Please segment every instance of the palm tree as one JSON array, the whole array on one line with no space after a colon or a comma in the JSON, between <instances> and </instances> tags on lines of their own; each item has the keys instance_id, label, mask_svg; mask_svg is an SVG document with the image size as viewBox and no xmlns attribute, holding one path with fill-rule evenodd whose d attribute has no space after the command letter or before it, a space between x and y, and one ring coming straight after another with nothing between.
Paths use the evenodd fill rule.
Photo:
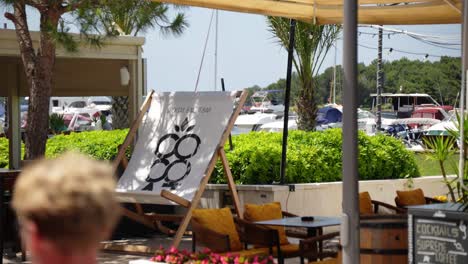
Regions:
<instances>
[{"instance_id":1,"label":"palm tree","mask_svg":"<svg viewBox=\"0 0 468 264\"><path fill-rule=\"evenodd\" d=\"M92 9L84 9L77 13L83 25L89 25L96 32L114 36L125 35L131 35L135 36L149 29L157 27L164 34L171 34L175 36L181 35L187 27L188 24L183 13L179 13L171 20L168 16L169 6L166 4L144 0L105 0L103 5L98 8ZM114 96L112 102L113 128L125 128L129 126L128 111L128 97L122 96ZM105 2L109 2L108 6Z\"/></svg>"},{"instance_id":2,"label":"palm tree","mask_svg":"<svg viewBox=\"0 0 468 264\"><path fill-rule=\"evenodd\" d=\"M320 68L327 53L338 36L342 26L332 25L316 25L298 21L296 25L296 30L293 63L298 75L300 83L299 95L296 102L298 117L298 128L302 130L310 131L315 129L315 122L317 110L317 106L315 102L315 90L317 83L314 77L317 75ZM289 39L290 19L275 17L268 17L268 21L269 29L286 50L289 44Z\"/></svg>"}]
</instances>

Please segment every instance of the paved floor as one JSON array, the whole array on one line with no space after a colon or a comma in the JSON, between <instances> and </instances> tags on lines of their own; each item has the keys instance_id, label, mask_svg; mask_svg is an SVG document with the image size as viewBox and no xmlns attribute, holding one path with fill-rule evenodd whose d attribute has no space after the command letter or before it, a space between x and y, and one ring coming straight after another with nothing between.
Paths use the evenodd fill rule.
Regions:
<instances>
[{"instance_id":1,"label":"paved floor","mask_svg":"<svg viewBox=\"0 0 468 264\"><path fill-rule=\"evenodd\" d=\"M98 263L103 264L128 264L130 260L145 259L150 259L151 254L144 255L140 254L136 254L120 253L100 252L98 259ZM144 245L156 249L162 246L169 249L172 242L172 237L157 236L151 239L134 239L114 241L108 242L116 245L121 244L132 245L137 246ZM15 258L8 258L4 257L2 262L7 264L14 263L32 263L29 261L21 262L20 254ZM191 250L191 238L185 238L181 243L180 248L183 249ZM299 264L299 258L292 259L288 259L285 264Z\"/></svg>"},{"instance_id":2,"label":"paved floor","mask_svg":"<svg viewBox=\"0 0 468 264\"><path fill-rule=\"evenodd\" d=\"M136 239L120 240L112 241L105 243L106 245L113 244L117 245L122 244L138 246L143 245L147 246L155 250L161 246L165 248L170 248L172 241L172 237L161 236L157 236L151 239ZM98 263L103 264L110 264L127 263L131 260L142 259L149 259L152 254L136 254L117 252L114 253L105 251L107 252L101 252L98 257ZM21 254L18 254L17 257L3 257L3 263L32 263L29 261L21 262ZM185 238L181 243L180 248L189 250L191 247L191 238Z\"/></svg>"}]
</instances>

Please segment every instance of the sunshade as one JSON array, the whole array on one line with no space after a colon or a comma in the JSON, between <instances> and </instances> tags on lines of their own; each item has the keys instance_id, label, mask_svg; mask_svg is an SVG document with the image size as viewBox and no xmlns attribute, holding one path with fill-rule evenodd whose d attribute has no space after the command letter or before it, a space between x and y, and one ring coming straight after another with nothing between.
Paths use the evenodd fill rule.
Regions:
<instances>
[{"instance_id":1,"label":"sunshade","mask_svg":"<svg viewBox=\"0 0 468 264\"><path fill-rule=\"evenodd\" d=\"M152 0L154 1L224 10L290 18L303 21L314 22L318 24L343 24L343 0ZM425 24L448 24L461 22L461 11L462 1L458 0L415 0L411 1L405 0L359 0L358 23L363 24L396 25Z\"/></svg>"},{"instance_id":2,"label":"sunshade","mask_svg":"<svg viewBox=\"0 0 468 264\"><path fill-rule=\"evenodd\" d=\"M343 136L343 198L342 202L343 210L342 221L341 244L343 248L343 264L359 264L359 252L360 242L359 227L358 180L357 117L357 24L403 25L420 24L449 24L462 22L462 2L457 0L437 0L433 1L423 0L419 1L357 0L245 0L160 0L157 2L163 2L233 11L291 18L290 39L288 54L287 84L285 102L285 117L288 113L291 67L294 42L295 23L294 19L322 24L343 24L343 38L344 100L343 131L348 131ZM468 61L468 47L466 43L468 32L467 26L464 24L462 37L463 43L463 73L465 72ZM287 138L287 119L284 120L282 161L286 159L286 146L284 138ZM468 5L463 5L464 22L468 21ZM460 172L464 170L464 158L460 153ZM283 161L280 175L284 175L285 167ZM465 97L465 90L462 85L461 98ZM463 85L467 77L463 74L462 83ZM461 107L464 108L464 100L461 100ZM464 148L462 140L461 146L462 152ZM463 138L463 130L461 130L461 138ZM463 118L460 126L463 126Z\"/></svg>"}]
</instances>

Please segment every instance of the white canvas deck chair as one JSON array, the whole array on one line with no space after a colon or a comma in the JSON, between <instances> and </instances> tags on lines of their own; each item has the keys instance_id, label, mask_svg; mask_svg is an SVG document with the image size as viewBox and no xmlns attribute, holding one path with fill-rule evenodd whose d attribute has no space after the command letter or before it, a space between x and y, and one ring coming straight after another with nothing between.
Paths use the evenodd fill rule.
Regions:
<instances>
[{"instance_id":1,"label":"white canvas deck chair","mask_svg":"<svg viewBox=\"0 0 468 264\"><path fill-rule=\"evenodd\" d=\"M127 166L118 183L117 191L119 199L123 202L154 204L178 204L188 209L180 224L174 239L173 246L178 246L189 223L193 210L197 207L218 159L222 162L232 195L236 211L241 217L237 192L223 148L238 115L247 97L247 92L194 92L150 93L145 101L124 142L121 146L114 164L116 170L120 164ZM144 213L138 204L135 212L124 208L124 215L132 219L154 228L155 222L175 220L171 216L154 214L150 215ZM125 151L132 142L138 130L138 137L130 161L125 161Z\"/></svg>"}]
</instances>

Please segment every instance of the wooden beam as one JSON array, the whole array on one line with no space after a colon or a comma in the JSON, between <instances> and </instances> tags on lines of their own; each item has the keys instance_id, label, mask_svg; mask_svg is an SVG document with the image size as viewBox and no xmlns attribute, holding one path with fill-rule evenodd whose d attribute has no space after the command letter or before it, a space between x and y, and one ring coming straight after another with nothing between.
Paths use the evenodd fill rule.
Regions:
<instances>
[{"instance_id":1,"label":"wooden beam","mask_svg":"<svg viewBox=\"0 0 468 264\"><path fill-rule=\"evenodd\" d=\"M121 161L125 155L125 152L132 142L141 123L144 116L149 108L151 104L152 98L154 91L151 91L144 102L144 103L140 109L140 111L137 116L137 118L133 121L130 129L123 143L119 148L119 150L118 154L113 163L114 172L118 170L117 169Z\"/></svg>"},{"instance_id":2,"label":"wooden beam","mask_svg":"<svg viewBox=\"0 0 468 264\"><path fill-rule=\"evenodd\" d=\"M218 151L220 159L222 163L224 170L225 176L227 177L228 181L229 190L230 190L232 196L235 209L237 214L240 219L243 219L242 209L241 209L238 195L235 182L234 181L226 155L224 151L224 148L220 148Z\"/></svg>"},{"instance_id":3,"label":"wooden beam","mask_svg":"<svg viewBox=\"0 0 468 264\"><path fill-rule=\"evenodd\" d=\"M101 247L101 251L120 252L131 253L145 255L154 255L154 254L157 249L157 248L150 247L143 245L134 245L122 244L118 244L107 242L108 243L103 243Z\"/></svg>"},{"instance_id":4,"label":"wooden beam","mask_svg":"<svg viewBox=\"0 0 468 264\"><path fill-rule=\"evenodd\" d=\"M191 202L181 197L166 190L162 190L160 195L165 198L178 204L186 208L188 208L191 206Z\"/></svg>"},{"instance_id":5,"label":"wooden beam","mask_svg":"<svg viewBox=\"0 0 468 264\"><path fill-rule=\"evenodd\" d=\"M122 214L127 217L148 227L152 229L156 230L155 226L152 220L142 214L138 214L132 211L122 207Z\"/></svg>"}]
</instances>

